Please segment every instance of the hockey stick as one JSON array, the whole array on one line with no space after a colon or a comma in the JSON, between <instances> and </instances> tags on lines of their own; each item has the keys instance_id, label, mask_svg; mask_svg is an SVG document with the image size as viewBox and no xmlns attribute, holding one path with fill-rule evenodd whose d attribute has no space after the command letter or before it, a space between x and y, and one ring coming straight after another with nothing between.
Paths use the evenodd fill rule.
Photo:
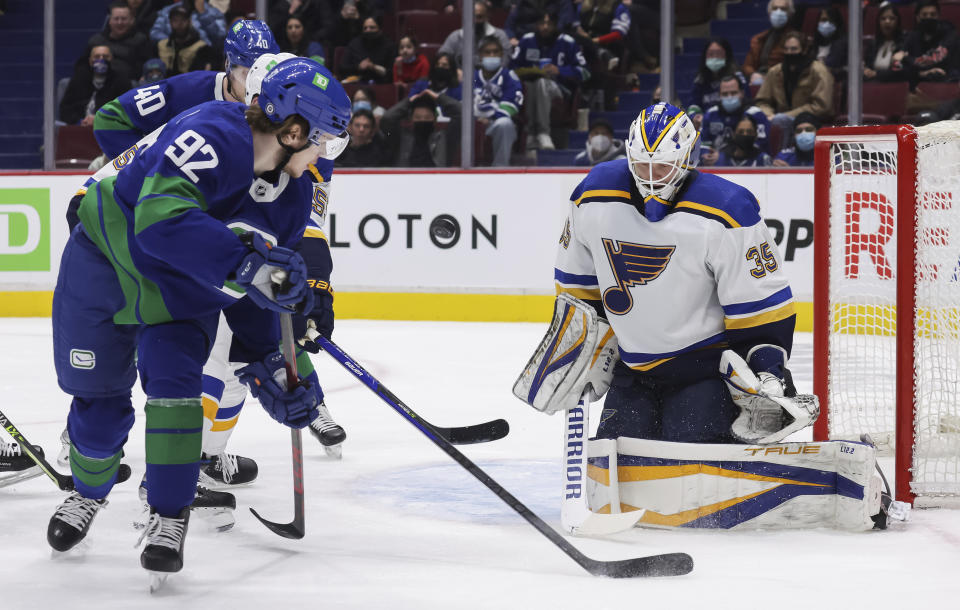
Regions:
<instances>
[{"instance_id":1,"label":"hockey stick","mask_svg":"<svg viewBox=\"0 0 960 610\"><path fill-rule=\"evenodd\" d=\"M585 391L576 407L567 411L564 415L563 439L564 443L561 512L561 523L564 531L573 535L588 536L596 536L607 535L631 529L644 514L643 510L622 513L612 511L619 510L619 500L618 495L610 501L611 514L603 514L592 512L587 503L586 486L587 479L589 426L589 399ZM616 490L616 443L614 439L612 450L608 467L611 479L610 486L611 491Z\"/></svg>"},{"instance_id":2,"label":"hockey stick","mask_svg":"<svg viewBox=\"0 0 960 610\"><path fill-rule=\"evenodd\" d=\"M323 350L351 372L396 411L416 427L436 445L507 504L550 541L591 574L618 578L683 575L690 572L693 567L693 559L685 553L674 553L614 561L602 561L591 559L583 554L515 497L507 491L483 470L467 458L448 440L380 383L368 372L335 344L324 337L319 336L314 339L320 344Z\"/></svg>"},{"instance_id":3,"label":"hockey stick","mask_svg":"<svg viewBox=\"0 0 960 610\"><path fill-rule=\"evenodd\" d=\"M509 432L509 423L503 419L497 419L477 424L458 427L443 427L432 424L420 418L438 434L454 445L465 445L491 442L504 438ZM368 374L370 379L360 378L373 392L378 392L381 385L373 376ZM308 329L307 333L309 340L320 343L317 338L321 335L314 329ZM349 366L340 362L349 369Z\"/></svg>"},{"instance_id":4,"label":"hockey stick","mask_svg":"<svg viewBox=\"0 0 960 610\"><path fill-rule=\"evenodd\" d=\"M73 491L74 487L72 476L61 474L55 469L41 456L34 451L33 446L0 410L0 424L19 444L22 451L27 454L54 483L63 491Z\"/></svg>"},{"instance_id":5,"label":"hockey stick","mask_svg":"<svg viewBox=\"0 0 960 610\"><path fill-rule=\"evenodd\" d=\"M251 506L250 511L262 524L275 533L283 537L293 539L302 539L305 534L305 522L302 445L301 430L297 428L291 428L294 503L295 513L293 521L285 524L275 523L262 518ZM299 383L296 365L295 343L293 337L292 314L279 314L283 349L288 388L292 389Z\"/></svg>"}]
</instances>

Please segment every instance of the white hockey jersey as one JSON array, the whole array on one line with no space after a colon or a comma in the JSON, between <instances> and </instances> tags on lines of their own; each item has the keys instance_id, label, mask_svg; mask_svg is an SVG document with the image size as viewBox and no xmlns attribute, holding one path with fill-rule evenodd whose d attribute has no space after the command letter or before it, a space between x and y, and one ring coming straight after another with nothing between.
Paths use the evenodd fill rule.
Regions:
<instances>
[{"instance_id":1,"label":"white hockey jersey","mask_svg":"<svg viewBox=\"0 0 960 610\"><path fill-rule=\"evenodd\" d=\"M744 356L756 344L774 344L790 352L795 321L794 302L775 242L759 214L759 203L747 189L714 175L693 172L672 205L650 198L642 202L626 160L621 159L596 165L574 191L567 220L561 236L555 270L556 289L601 306L618 339L621 360L634 370L660 372L686 360L713 360L723 348L733 347Z\"/></svg>"}]
</instances>

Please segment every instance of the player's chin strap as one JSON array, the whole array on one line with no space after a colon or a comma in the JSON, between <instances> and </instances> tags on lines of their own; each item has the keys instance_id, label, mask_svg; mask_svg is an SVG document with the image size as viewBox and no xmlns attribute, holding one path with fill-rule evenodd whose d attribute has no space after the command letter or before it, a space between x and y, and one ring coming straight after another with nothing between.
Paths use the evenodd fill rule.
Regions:
<instances>
[{"instance_id":1,"label":"player's chin strap","mask_svg":"<svg viewBox=\"0 0 960 610\"><path fill-rule=\"evenodd\" d=\"M307 149L311 144L309 138L304 145L299 148L295 148L284 143L282 140L281 134L277 133L275 137L283 152L281 159L277 166L270 172L273 175L279 176L280 173L292 157L294 155Z\"/></svg>"}]
</instances>

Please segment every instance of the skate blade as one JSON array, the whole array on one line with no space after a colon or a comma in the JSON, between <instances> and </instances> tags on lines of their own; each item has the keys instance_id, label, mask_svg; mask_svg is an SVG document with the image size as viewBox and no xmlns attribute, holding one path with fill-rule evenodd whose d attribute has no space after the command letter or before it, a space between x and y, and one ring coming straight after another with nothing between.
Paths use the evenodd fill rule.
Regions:
<instances>
[{"instance_id":1,"label":"skate blade","mask_svg":"<svg viewBox=\"0 0 960 610\"><path fill-rule=\"evenodd\" d=\"M34 466L6 476L0 477L0 488L7 487L23 481L41 476L43 473L39 466Z\"/></svg>"},{"instance_id":2,"label":"skate blade","mask_svg":"<svg viewBox=\"0 0 960 610\"><path fill-rule=\"evenodd\" d=\"M162 588L170 574L171 573L148 571L150 579L149 587L151 594L155 594Z\"/></svg>"},{"instance_id":3,"label":"skate blade","mask_svg":"<svg viewBox=\"0 0 960 610\"><path fill-rule=\"evenodd\" d=\"M256 478L250 481L242 483L227 483L221 480L215 479L205 474L201 473L198 483L198 485L208 489L216 491L229 491L233 489L249 487L256 482Z\"/></svg>"},{"instance_id":4,"label":"skate blade","mask_svg":"<svg viewBox=\"0 0 960 610\"><path fill-rule=\"evenodd\" d=\"M235 524L235 518L232 510L228 509L215 508L192 508L190 512L202 519L206 524L219 533L225 532L231 530Z\"/></svg>"},{"instance_id":5,"label":"skate blade","mask_svg":"<svg viewBox=\"0 0 960 610\"><path fill-rule=\"evenodd\" d=\"M331 446L323 446L324 451L327 456L333 459L339 460L342 459L342 444L343 443Z\"/></svg>"},{"instance_id":6,"label":"skate blade","mask_svg":"<svg viewBox=\"0 0 960 610\"><path fill-rule=\"evenodd\" d=\"M65 562L83 559L87 555L91 547L85 538L72 548L65 551L59 551L51 548L51 560L61 562Z\"/></svg>"}]
</instances>

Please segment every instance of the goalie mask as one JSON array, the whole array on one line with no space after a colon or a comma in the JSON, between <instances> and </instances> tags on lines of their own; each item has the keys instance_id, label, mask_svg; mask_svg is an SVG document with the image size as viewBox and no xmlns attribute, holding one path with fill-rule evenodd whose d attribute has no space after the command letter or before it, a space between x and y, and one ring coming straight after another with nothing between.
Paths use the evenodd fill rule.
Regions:
<instances>
[{"instance_id":1,"label":"goalie mask","mask_svg":"<svg viewBox=\"0 0 960 610\"><path fill-rule=\"evenodd\" d=\"M626 144L626 150L629 166L640 194L645 201L652 197L664 202L671 202L690 170L695 167L699 159L700 137L690 118L681 109L662 102L645 108L631 126Z\"/></svg>"}]
</instances>

